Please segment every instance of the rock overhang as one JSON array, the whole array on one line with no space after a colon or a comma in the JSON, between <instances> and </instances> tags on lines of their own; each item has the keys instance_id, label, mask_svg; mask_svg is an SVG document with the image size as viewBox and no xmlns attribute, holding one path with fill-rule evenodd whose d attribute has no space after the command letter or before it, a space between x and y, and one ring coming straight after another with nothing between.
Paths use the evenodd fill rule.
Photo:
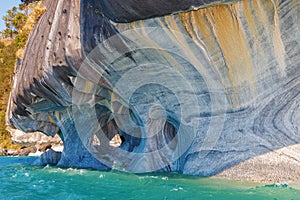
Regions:
<instances>
[{"instance_id":1,"label":"rock overhang","mask_svg":"<svg viewBox=\"0 0 300 200\"><path fill-rule=\"evenodd\" d=\"M113 166L113 160L127 163L132 157L132 152L141 153L155 151L171 141L167 154L171 158L175 148L186 140L175 136L181 124L188 123L192 119L198 121L195 135L189 135L192 131L182 125L188 136L195 137L181 159L174 162L167 161L166 171L180 171L188 174L205 175L212 175L236 163L271 150L297 143L299 139L297 133L299 122L297 103L299 86L298 74L297 45L298 36L294 33L298 24L283 23L288 19L295 17L296 9L292 1L276 4L272 1L242 1L238 4L218 6L178 13L186 7L168 7L171 14L153 9L155 0L146 2L152 2L147 11L143 7L133 8L141 2L128 1L129 9L133 14L126 14L120 24L111 22L117 20L117 14L125 13L106 14L99 11L108 5L106 12L115 13L115 9L124 8L125 1L110 1L116 3L103 5L96 1L45 1L49 8L32 35L28 45L36 48L27 51L15 79L17 87L13 89L9 119L13 125L26 131L39 130L49 135L59 132L64 140L66 146L59 166L93 167L106 170L89 153L94 149L98 154L97 145L106 140L107 145L118 134L122 141L120 148L123 153L116 153L113 148L106 158L113 159L108 165ZM146 125L150 125L149 132L165 123L165 134L156 138L146 145L145 136L141 137L140 130L133 133L123 125L133 119L133 126L140 125L139 129L145 129ZM135 171L157 169L154 163L158 160L154 157L134 162L126 170ZM158 117L148 119L144 107L151 112L155 97L165 110L159 116L163 119L156 121ZM88 137L83 136L95 127L89 117L97 119L105 134ZM196 94L197 109L183 109L190 101L191 94ZM184 81L178 81L173 77L184 78L195 90L174 89L183 85ZM220 123L221 127L218 134L212 134L213 138L205 138L209 130L213 133ZM90 108L75 104L84 100L94 103ZM86 58L95 61L96 65L82 64ZM180 114L181 110L188 110L186 121ZM126 104L123 100L129 94L133 94ZM150 11L156 12L159 17L149 16ZM131 93L126 93L128 87L135 90ZM189 8L199 4L185 4ZM117 4L124 5L120 7L108 7ZM187 1L200 4L203 1ZM124 84L116 85L126 78ZM118 94L115 86L121 88ZM111 60L114 55L119 59ZM205 1L209 4L217 1ZM132 72L137 76L128 76ZM114 61L103 64L107 60ZM134 13L140 13L139 18ZM118 157L109 155L115 153ZM119 109L125 113L118 113ZM176 105L182 109L177 110Z\"/></svg>"},{"instance_id":2,"label":"rock overhang","mask_svg":"<svg viewBox=\"0 0 300 200\"><path fill-rule=\"evenodd\" d=\"M165 15L176 14L182 12L194 10L214 5L230 3L235 2L240 0L187 0L183 1L179 0L170 0L166 1L158 0L130 0L126 1L118 0L102 0L98 2L100 3L102 9L100 11L107 17L111 20L118 23L127 23L140 20L143 20L156 17L160 17Z\"/></svg>"}]
</instances>

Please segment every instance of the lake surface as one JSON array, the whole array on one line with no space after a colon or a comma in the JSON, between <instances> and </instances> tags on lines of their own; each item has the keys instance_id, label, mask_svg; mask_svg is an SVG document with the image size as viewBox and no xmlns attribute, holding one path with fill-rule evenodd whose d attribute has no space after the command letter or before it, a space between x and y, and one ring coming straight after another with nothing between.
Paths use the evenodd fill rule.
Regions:
<instances>
[{"instance_id":1,"label":"lake surface","mask_svg":"<svg viewBox=\"0 0 300 200\"><path fill-rule=\"evenodd\" d=\"M265 184L223 180L212 178L204 178L185 176L173 173L136 175L115 171L105 172L81 169L47 167L37 167L28 165L36 158L30 157L0 157L0 200L25 199L33 200L38 199L72 200L81 199L93 200L100 199L112 199L116 200L121 199L169 199L231 199L253 199L257 200L262 199L300 199L300 185L274 184L265 185Z\"/></svg>"}]
</instances>

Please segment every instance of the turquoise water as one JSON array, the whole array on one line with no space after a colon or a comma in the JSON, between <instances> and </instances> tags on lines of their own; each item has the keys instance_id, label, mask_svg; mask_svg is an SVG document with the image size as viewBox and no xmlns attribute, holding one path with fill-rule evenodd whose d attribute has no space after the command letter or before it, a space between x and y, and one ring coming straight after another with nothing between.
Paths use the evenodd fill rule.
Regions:
<instances>
[{"instance_id":1,"label":"turquoise water","mask_svg":"<svg viewBox=\"0 0 300 200\"><path fill-rule=\"evenodd\" d=\"M257 200L262 199L300 199L300 190L290 185L264 185L264 184L222 180L207 178L199 178L174 174L159 174L137 175L114 171L108 172L95 171L80 169L65 169L50 167L33 167L28 164L35 158L25 157L21 158L11 157L0 157L0 200L23 199L28 199L32 200L39 199L71 200L80 199L86 199L90 200L99 199L161 199L239 199L253 199Z\"/></svg>"}]
</instances>

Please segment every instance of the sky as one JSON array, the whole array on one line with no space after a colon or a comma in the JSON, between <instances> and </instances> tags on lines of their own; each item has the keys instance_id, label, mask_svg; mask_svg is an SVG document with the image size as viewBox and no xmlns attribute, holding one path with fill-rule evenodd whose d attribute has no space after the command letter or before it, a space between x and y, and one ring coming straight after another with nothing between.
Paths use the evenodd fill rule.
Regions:
<instances>
[{"instance_id":1,"label":"sky","mask_svg":"<svg viewBox=\"0 0 300 200\"><path fill-rule=\"evenodd\" d=\"M14 6L18 6L21 2L21 0L0 0L0 19L1 17L0 22L0 30L3 31L1 30L5 29L5 24L3 20L2 19L5 14L6 16L6 12L9 8L10 9Z\"/></svg>"}]
</instances>

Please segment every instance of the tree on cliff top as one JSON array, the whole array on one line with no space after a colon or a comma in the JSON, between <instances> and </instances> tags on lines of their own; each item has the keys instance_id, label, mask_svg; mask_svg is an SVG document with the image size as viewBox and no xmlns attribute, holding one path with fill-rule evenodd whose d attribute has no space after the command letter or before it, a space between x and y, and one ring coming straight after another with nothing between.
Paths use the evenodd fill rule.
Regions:
<instances>
[{"instance_id":1,"label":"tree on cliff top","mask_svg":"<svg viewBox=\"0 0 300 200\"><path fill-rule=\"evenodd\" d=\"M33 2L40 1L38 0L21 0L21 2L26 5L27 5Z\"/></svg>"},{"instance_id":2,"label":"tree on cliff top","mask_svg":"<svg viewBox=\"0 0 300 200\"><path fill-rule=\"evenodd\" d=\"M6 15L2 17L5 22L6 29L1 32L2 38L10 38L12 39L16 37L22 29L26 23L26 21L28 17L37 4L36 2L38 2L41 0L21 0L22 3L17 7L15 6L11 9L8 10Z\"/></svg>"},{"instance_id":3,"label":"tree on cliff top","mask_svg":"<svg viewBox=\"0 0 300 200\"><path fill-rule=\"evenodd\" d=\"M6 29L3 31L2 32L2 37L7 38L13 38L18 34L18 30L20 30L25 24L27 17L20 9L21 8L13 7L12 9L8 10L6 15L2 18L5 22Z\"/></svg>"}]
</instances>

